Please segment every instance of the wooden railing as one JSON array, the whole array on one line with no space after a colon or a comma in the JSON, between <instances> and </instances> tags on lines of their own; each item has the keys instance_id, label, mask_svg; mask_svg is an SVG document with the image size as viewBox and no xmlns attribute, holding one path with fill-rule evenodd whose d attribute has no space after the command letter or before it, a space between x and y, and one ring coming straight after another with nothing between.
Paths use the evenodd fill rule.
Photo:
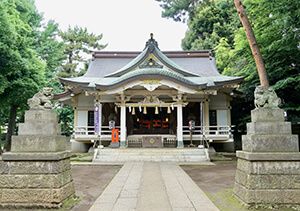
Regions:
<instances>
[{"instance_id":1,"label":"wooden railing","mask_svg":"<svg viewBox=\"0 0 300 211\"><path fill-rule=\"evenodd\" d=\"M192 130L194 136L195 135L230 135L232 134L232 130L233 126L195 126L194 130ZM183 126L183 135L189 135L190 133L189 126Z\"/></svg>"},{"instance_id":2,"label":"wooden railing","mask_svg":"<svg viewBox=\"0 0 300 211\"><path fill-rule=\"evenodd\" d=\"M231 135L232 133L233 126L195 126L195 128L193 131L193 135ZM74 134L77 135L81 136L90 135L97 135L94 131L94 126L76 126L75 129ZM101 135L111 135L111 131L109 128L109 126L102 126L101 129ZM183 135L189 135L190 133L189 126L183 126ZM118 129L120 129L119 125L115 127Z\"/></svg>"},{"instance_id":3,"label":"wooden railing","mask_svg":"<svg viewBox=\"0 0 300 211\"><path fill-rule=\"evenodd\" d=\"M101 129L101 135L107 135L111 136L111 129L109 129L109 126L102 126ZM119 134L120 132L120 126L117 126L114 128L119 129Z\"/></svg>"},{"instance_id":4,"label":"wooden railing","mask_svg":"<svg viewBox=\"0 0 300 211\"><path fill-rule=\"evenodd\" d=\"M192 132L192 139L194 140L198 140L206 142L209 140L228 140L233 138L232 132L233 130L233 126L227 126L229 125L225 126L195 126L194 130ZM76 139L84 139L86 138L95 139L99 138L98 134L95 134L94 130L94 126L77 126L76 128L75 126L74 137ZM108 126L102 126L101 129L101 139L104 140L110 140L111 136L111 131ZM184 140L190 140L190 131L188 126L183 126L183 136ZM120 126L116 126L117 129L119 129L119 136L120 134ZM204 145L208 145L208 142L207 144L203 143Z\"/></svg>"},{"instance_id":5,"label":"wooden railing","mask_svg":"<svg viewBox=\"0 0 300 211\"><path fill-rule=\"evenodd\" d=\"M93 126L76 126L74 131L74 135L77 136L94 136L98 134L95 134L95 127ZM109 126L102 126L101 129L101 137L102 135L106 135L110 136L111 134L111 129L109 129ZM120 129L119 125L114 128Z\"/></svg>"}]
</instances>

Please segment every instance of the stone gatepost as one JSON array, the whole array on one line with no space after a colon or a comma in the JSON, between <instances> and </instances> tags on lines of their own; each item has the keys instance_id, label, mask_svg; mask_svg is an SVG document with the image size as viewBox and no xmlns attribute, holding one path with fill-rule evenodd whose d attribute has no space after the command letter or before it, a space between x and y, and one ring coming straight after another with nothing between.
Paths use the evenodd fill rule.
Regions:
<instances>
[{"instance_id":1,"label":"stone gatepost","mask_svg":"<svg viewBox=\"0 0 300 211\"><path fill-rule=\"evenodd\" d=\"M235 195L244 202L249 205L277 205L281 206L300 205L300 156L297 135L292 135L291 130L291 122L284 122L284 111L275 106L265 104L270 98L264 99L265 103L260 104L260 96L256 95L256 109L252 110L251 115L251 123L247 123L247 135L242 137L242 151L237 151L237 168L235 180L234 191Z\"/></svg>"},{"instance_id":2,"label":"stone gatepost","mask_svg":"<svg viewBox=\"0 0 300 211\"><path fill-rule=\"evenodd\" d=\"M30 208L41 207L52 208L61 206L63 201L75 193L71 175L70 156L70 152L66 150L67 141L65 136L61 136L56 114L52 109L31 109L25 113L25 123L19 124L19 136L12 136L11 152L7 152L2 155L2 161L0 161L0 203L2 207L25 207Z\"/></svg>"}]
</instances>

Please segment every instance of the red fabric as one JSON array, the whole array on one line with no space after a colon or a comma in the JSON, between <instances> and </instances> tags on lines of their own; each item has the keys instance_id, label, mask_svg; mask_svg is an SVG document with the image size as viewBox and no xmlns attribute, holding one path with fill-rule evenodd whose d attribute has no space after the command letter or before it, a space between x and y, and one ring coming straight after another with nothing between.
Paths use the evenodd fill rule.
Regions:
<instances>
[{"instance_id":1,"label":"red fabric","mask_svg":"<svg viewBox=\"0 0 300 211\"><path fill-rule=\"evenodd\" d=\"M162 128L168 128L169 126L169 122L165 121L163 121L162 124Z\"/></svg>"},{"instance_id":2,"label":"red fabric","mask_svg":"<svg viewBox=\"0 0 300 211\"><path fill-rule=\"evenodd\" d=\"M150 129L151 123L149 120L143 120L141 123L143 127L145 127L149 129Z\"/></svg>"},{"instance_id":3,"label":"red fabric","mask_svg":"<svg viewBox=\"0 0 300 211\"><path fill-rule=\"evenodd\" d=\"M112 129L112 142L114 143L115 142L119 142L119 129L114 129L116 128Z\"/></svg>"},{"instance_id":4,"label":"red fabric","mask_svg":"<svg viewBox=\"0 0 300 211\"><path fill-rule=\"evenodd\" d=\"M161 120L153 120L153 127L156 128L161 127Z\"/></svg>"}]
</instances>

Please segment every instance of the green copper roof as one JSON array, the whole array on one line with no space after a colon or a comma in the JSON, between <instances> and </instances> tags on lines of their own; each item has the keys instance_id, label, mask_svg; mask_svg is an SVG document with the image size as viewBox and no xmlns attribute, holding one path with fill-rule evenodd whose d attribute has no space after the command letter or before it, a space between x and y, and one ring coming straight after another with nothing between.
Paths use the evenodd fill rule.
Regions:
<instances>
[{"instance_id":1,"label":"green copper roof","mask_svg":"<svg viewBox=\"0 0 300 211\"><path fill-rule=\"evenodd\" d=\"M137 69L129 72L125 74L120 77L114 77L115 80L111 80L110 83L103 83L104 81L99 82L101 81L95 83L96 87L112 86L123 83L133 80L137 78L143 78L145 79L151 77L152 79L156 79L160 80L165 78L170 79L189 86L195 86L200 87L198 86L205 87L206 83L204 79L201 83L195 83L191 80L179 73L165 69L153 68L144 68L142 69ZM110 79L114 79L111 76Z\"/></svg>"},{"instance_id":2,"label":"green copper roof","mask_svg":"<svg viewBox=\"0 0 300 211\"><path fill-rule=\"evenodd\" d=\"M208 53L204 56L187 56L177 55L178 60L174 60L175 57L168 58L163 52L161 52L156 41L151 37L147 42L143 51L132 60L126 60L126 63L119 64L121 58L117 59L110 57L105 57L100 60L94 59L89 66L88 72L83 76L75 78L60 78L61 82L72 85L81 87L84 89L95 89L105 90L123 85L134 80L169 80L178 83L196 90L205 88L220 87L229 84L239 84L244 79L241 77L233 77L220 75L217 69L213 58ZM185 66L185 69L176 64L178 63ZM104 68L109 67L109 72Z\"/></svg>"},{"instance_id":3,"label":"green copper roof","mask_svg":"<svg viewBox=\"0 0 300 211\"><path fill-rule=\"evenodd\" d=\"M147 68L149 69L140 69L130 72L126 74L121 77L94 78L85 77L81 77L65 79L59 79L65 83L77 85L79 84L84 87L95 88L96 86L101 89L102 87L106 89L111 86L122 85L120 84L125 83L132 79L145 77L153 79L160 79L165 78L172 79L178 82L185 84L189 86L194 86L200 88L206 88L213 87L230 83L239 83L244 79L241 77L221 76L201 77L184 77L180 74L168 70L162 69Z\"/></svg>"},{"instance_id":4,"label":"green copper roof","mask_svg":"<svg viewBox=\"0 0 300 211\"><path fill-rule=\"evenodd\" d=\"M147 57L148 59L148 55L151 54L155 55L160 62L161 62L166 66L171 69L175 72L181 73L184 76L199 76L195 74L183 69L176 64L162 53L158 47L158 45L156 41L155 41L152 36L147 42L144 50L134 59L126 65L120 69L113 73L107 75L104 77L119 77L131 71L137 67L142 63L144 62Z\"/></svg>"},{"instance_id":5,"label":"green copper roof","mask_svg":"<svg viewBox=\"0 0 300 211\"><path fill-rule=\"evenodd\" d=\"M184 75L185 76L200 76L198 75L197 75L188 71L183 69L183 68L180 67L170 59L166 56L158 49L156 48L154 52L153 52L157 57L160 61L168 67Z\"/></svg>"},{"instance_id":6,"label":"green copper roof","mask_svg":"<svg viewBox=\"0 0 300 211\"><path fill-rule=\"evenodd\" d=\"M105 76L106 77L118 77L127 72L131 69L132 69L138 65L138 64L142 62L145 57L146 59L147 54L147 50L146 49L139 54L139 55L126 65L120 69L112 73Z\"/></svg>"}]
</instances>

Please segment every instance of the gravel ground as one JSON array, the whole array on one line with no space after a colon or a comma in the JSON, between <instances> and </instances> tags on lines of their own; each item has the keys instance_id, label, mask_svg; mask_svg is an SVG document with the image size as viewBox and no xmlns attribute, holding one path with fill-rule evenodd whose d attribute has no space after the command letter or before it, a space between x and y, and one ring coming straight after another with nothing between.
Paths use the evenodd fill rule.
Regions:
<instances>
[{"instance_id":1,"label":"gravel ground","mask_svg":"<svg viewBox=\"0 0 300 211\"><path fill-rule=\"evenodd\" d=\"M228 188L233 188L236 166L236 161L222 161L218 162L213 162L217 165L206 166L190 165L181 166L196 183L202 190L210 194L214 194L218 193L218 192Z\"/></svg>"},{"instance_id":2,"label":"gravel ground","mask_svg":"<svg viewBox=\"0 0 300 211\"><path fill-rule=\"evenodd\" d=\"M235 173L236 169L236 161L216 161L214 166L196 166L198 165L190 166L181 166L186 172L195 182L207 195L213 202L221 211L245 211L248 209L242 205L233 195L232 189L233 189Z\"/></svg>"},{"instance_id":3,"label":"gravel ground","mask_svg":"<svg viewBox=\"0 0 300 211\"><path fill-rule=\"evenodd\" d=\"M109 183L119 170L122 166L100 165L72 165L72 174L74 182L76 192L76 196L80 197L80 202L74 207L73 207L72 211L87 211L91 207L94 202L103 191Z\"/></svg>"},{"instance_id":4,"label":"gravel ground","mask_svg":"<svg viewBox=\"0 0 300 211\"><path fill-rule=\"evenodd\" d=\"M207 195L213 202L221 211L250 211L248 210L257 211L291 211L300 210L297 208L286 208L274 207L258 208L254 207L248 208L238 201L233 194L233 188L234 184L236 167L236 163L235 159L231 161L221 161L213 162L217 165L211 166L205 166L189 165L181 166L186 172L195 182Z\"/></svg>"}]
</instances>

